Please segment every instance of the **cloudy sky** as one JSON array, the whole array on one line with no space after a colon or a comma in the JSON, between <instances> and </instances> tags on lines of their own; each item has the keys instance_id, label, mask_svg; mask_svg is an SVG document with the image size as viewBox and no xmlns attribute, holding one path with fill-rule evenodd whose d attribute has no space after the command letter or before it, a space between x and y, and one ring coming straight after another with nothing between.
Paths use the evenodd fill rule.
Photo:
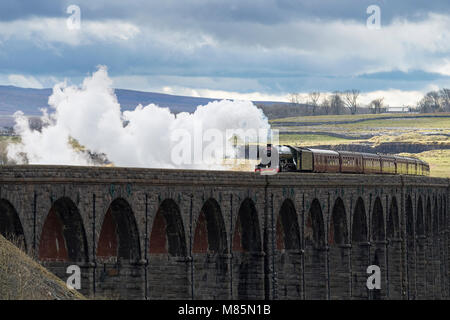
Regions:
<instances>
[{"instance_id":1,"label":"cloudy sky","mask_svg":"<svg viewBox=\"0 0 450 320\"><path fill-rule=\"evenodd\" d=\"M121 88L205 97L268 100L285 100L290 92L328 91L358 89L364 92L363 102L382 95L391 106L415 103L422 93L435 89L450 86L450 2L446 0L313 0L170 0L158 1L130 0L126 1L104 0L35 1L1 0L0 5L0 84L34 88L49 87L65 79L70 83L78 84L99 65L106 65L117 89ZM67 22L72 14L66 12L70 5L79 6L81 13L80 29L69 28ZM373 22L367 10L373 4L381 9L380 29L369 28L366 21Z\"/></svg>"}]
</instances>

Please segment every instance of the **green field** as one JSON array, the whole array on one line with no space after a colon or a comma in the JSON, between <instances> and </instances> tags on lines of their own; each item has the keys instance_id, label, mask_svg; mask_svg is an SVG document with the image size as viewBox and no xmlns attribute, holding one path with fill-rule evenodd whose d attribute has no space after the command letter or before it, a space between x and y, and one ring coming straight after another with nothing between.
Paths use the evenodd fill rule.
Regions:
<instances>
[{"instance_id":1,"label":"green field","mask_svg":"<svg viewBox=\"0 0 450 320\"><path fill-rule=\"evenodd\" d=\"M299 146L308 146L329 144L330 145L341 144L345 144L355 142L360 140L354 140L335 137L327 135L311 134L280 134L280 144L292 145Z\"/></svg>"},{"instance_id":2,"label":"green field","mask_svg":"<svg viewBox=\"0 0 450 320\"><path fill-rule=\"evenodd\" d=\"M436 114L427 114L405 113L394 113L388 114L384 113L382 114L368 114L346 115L331 115L309 116L292 117L284 118L274 119L270 121L271 123L282 122L330 122L345 121L352 120L352 121L365 119L368 120L375 120L380 118L384 118L388 117L393 118L403 118L401 119L415 118L418 116L422 116L435 118ZM450 116L450 113L439 113L438 116Z\"/></svg>"},{"instance_id":3,"label":"green field","mask_svg":"<svg viewBox=\"0 0 450 320\"><path fill-rule=\"evenodd\" d=\"M430 151L426 151L418 154L414 154L402 153L400 155L408 156L412 155L421 159L429 163L430 167L431 176L440 177L445 177L450 178L450 150L434 150Z\"/></svg>"},{"instance_id":4,"label":"green field","mask_svg":"<svg viewBox=\"0 0 450 320\"><path fill-rule=\"evenodd\" d=\"M280 134L280 143L301 146L339 145L346 144L368 144L374 147L394 143L399 146L416 145L434 146L435 150L412 154L430 163L432 176L443 177L450 177L450 113L441 113L439 114L391 114L312 116L275 119L271 121L272 127L283 132L289 132L293 134ZM295 126L288 126L280 123L293 122ZM379 119L387 117L390 119ZM332 136L336 134L340 137Z\"/></svg>"}]
</instances>

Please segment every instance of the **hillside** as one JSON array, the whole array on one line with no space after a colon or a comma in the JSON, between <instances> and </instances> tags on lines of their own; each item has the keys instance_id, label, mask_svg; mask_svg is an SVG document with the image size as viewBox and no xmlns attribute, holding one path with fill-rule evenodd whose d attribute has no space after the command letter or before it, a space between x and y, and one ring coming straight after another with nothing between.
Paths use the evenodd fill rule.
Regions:
<instances>
[{"instance_id":1,"label":"hillside","mask_svg":"<svg viewBox=\"0 0 450 320\"><path fill-rule=\"evenodd\" d=\"M75 290L69 290L64 282L43 267L15 246L0 235L0 300L63 300L84 299L84 297Z\"/></svg>"},{"instance_id":2,"label":"hillside","mask_svg":"<svg viewBox=\"0 0 450 320\"><path fill-rule=\"evenodd\" d=\"M48 107L48 98L52 93L52 89L36 89L22 88L11 86L0 86L0 127L5 126L4 122L13 124L11 115L18 110L22 111L27 115L31 116L36 115L42 115L40 108L44 108ZM156 104L162 107L168 107L173 113L186 112L194 112L197 106L207 104L218 99L171 95L167 94L120 89L115 89L115 93L122 108L122 111L134 109L137 105L141 104L145 106L151 103ZM253 101L258 104L267 105L273 104L276 102L267 102Z\"/></svg>"}]
</instances>

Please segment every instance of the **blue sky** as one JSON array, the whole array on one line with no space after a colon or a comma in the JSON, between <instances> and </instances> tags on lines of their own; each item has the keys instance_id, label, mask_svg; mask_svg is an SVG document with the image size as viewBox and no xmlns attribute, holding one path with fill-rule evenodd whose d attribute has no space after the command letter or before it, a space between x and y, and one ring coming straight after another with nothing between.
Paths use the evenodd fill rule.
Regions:
<instances>
[{"instance_id":1,"label":"blue sky","mask_svg":"<svg viewBox=\"0 0 450 320\"><path fill-rule=\"evenodd\" d=\"M370 0L230 0L224 1L206 0L124 1L102 0L90 1L78 0L63 1L45 0L35 1L1 0L0 5L0 84L9 84L27 87L49 87L65 79L70 83L78 84L99 65L106 65L115 87L140 90L209 97L267 100L285 100L290 92L326 91L358 89L364 92L362 103L380 95L391 105L412 104L426 91L450 86L450 2L441 0ZM81 8L81 26L79 30L67 29L67 7L75 4ZM380 29L374 30L367 27L366 22L370 15L366 11L370 5L379 5L381 16Z\"/></svg>"}]
</instances>

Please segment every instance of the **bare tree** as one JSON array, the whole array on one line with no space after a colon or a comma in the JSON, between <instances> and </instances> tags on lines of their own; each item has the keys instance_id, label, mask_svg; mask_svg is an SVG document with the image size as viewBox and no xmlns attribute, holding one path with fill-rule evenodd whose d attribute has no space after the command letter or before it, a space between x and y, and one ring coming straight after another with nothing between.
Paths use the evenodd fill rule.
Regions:
<instances>
[{"instance_id":1,"label":"bare tree","mask_svg":"<svg viewBox=\"0 0 450 320\"><path fill-rule=\"evenodd\" d=\"M444 88L440 90L440 93L442 101L442 105L443 111L450 111L450 89L448 89Z\"/></svg>"},{"instance_id":2,"label":"bare tree","mask_svg":"<svg viewBox=\"0 0 450 320\"><path fill-rule=\"evenodd\" d=\"M371 111L376 114L381 113L385 110L384 99L385 98L378 98L371 101L368 106Z\"/></svg>"},{"instance_id":3,"label":"bare tree","mask_svg":"<svg viewBox=\"0 0 450 320\"><path fill-rule=\"evenodd\" d=\"M335 91L330 97L330 105L331 111L332 113L337 115L341 114L342 110L344 107L344 102L341 97L341 92L337 91Z\"/></svg>"},{"instance_id":4,"label":"bare tree","mask_svg":"<svg viewBox=\"0 0 450 320\"><path fill-rule=\"evenodd\" d=\"M331 113L331 107L330 100L329 96L325 93L323 95L323 99L321 104L320 105L321 108L326 115L327 113L327 115Z\"/></svg>"},{"instance_id":5,"label":"bare tree","mask_svg":"<svg viewBox=\"0 0 450 320\"><path fill-rule=\"evenodd\" d=\"M443 102L439 91L430 91L419 101L418 106L419 111L423 113L431 113L438 112L444 109L442 107Z\"/></svg>"},{"instance_id":6,"label":"bare tree","mask_svg":"<svg viewBox=\"0 0 450 320\"><path fill-rule=\"evenodd\" d=\"M301 95L298 93L291 93L288 98L290 103L294 105L297 105L301 103Z\"/></svg>"},{"instance_id":7,"label":"bare tree","mask_svg":"<svg viewBox=\"0 0 450 320\"><path fill-rule=\"evenodd\" d=\"M344 102L345 106L349 109L352 115L356 114L358 105L358 98L360 94L360 91L355 89L351 89L353 90L349 90L345 91L344 96Z\"/></svg>"},{"instance_id":8,"label":"bare tree","mask_svg":"<svg viewBox=\"0 0 450 320\"><path fill-rule=\"evenodd\" d=\"M311 92L308 94L309 98L309 103L311 104L312 108L312 114L315 115L316 113L319 102L319 101L321 94L320 92Z\"/></svg>"},{"instance_id":9,"label":"bare tree","mask_svg":"<svg viewBox=\"0 0 450 320\"><path fill-rule=\"evenodd\" d=\"M428 97L431 102L431 105L433 112L437 112L441 111L441 97L438 91L432 91L428 93L427 93L426 97Z\"/></svg>"}]
</instances>

